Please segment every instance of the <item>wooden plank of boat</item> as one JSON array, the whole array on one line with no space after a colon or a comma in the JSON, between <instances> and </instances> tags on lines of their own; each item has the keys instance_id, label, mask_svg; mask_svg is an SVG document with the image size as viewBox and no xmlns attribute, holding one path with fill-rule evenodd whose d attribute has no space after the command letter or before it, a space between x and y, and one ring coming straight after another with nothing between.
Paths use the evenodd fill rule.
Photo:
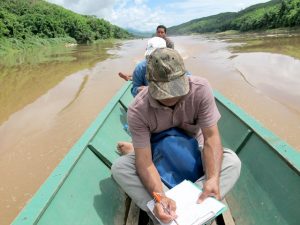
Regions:
<instances>
[{"instance_id":1,"label":"wooden plank of boat","mask_svg":"<svg viewBox=\"0 0 300 225\"><path fill-rule=\"evenodd\" d=\"M126 225L138 225L139 220L140 210L136 204L132 201L131 202L130 207L128 215L126 222Z\"/></svg>"},{"instance_id":2,"label":"wooden plank of boat","mask_svg":"<svg viewBox=\"0 0 300 225\"><path fill-rule=\"evenodd\" d=\"M222 215L224 223L224 224L229 225L235 225L235 222L234 222L230 208L228 205L227 201L225 200L227 199L223 199L222 201L228 208Z\"/></svg>"},{"instance_id":3,"label":"wooden plank of boat","mask_svg":"<svg viewBox=\"0 0 300 225\"><path fill-rule=\"evenodd\" d=\"M114 160L119 157L115 149L116 143L120 140L130 140L130 135L127 130L126 115L127 108L132 99L130 92L130 81L116 95L71 150L30 202L23 210L15 220L13 224L53 224L54 219L56 224L125 224L129 216L129 200L125 194L112 179L109 169ZM224 146L233 149L239 156L243 164L240 178L233 190L227 195L227 201L236 224L297 224L300 219L298 211L300 204L300 181L299 177L300 171L300 154L260 125L243 111L219 93L215 92L217 105L222 115L219 126Z\"/></svg>"}]
</instances>

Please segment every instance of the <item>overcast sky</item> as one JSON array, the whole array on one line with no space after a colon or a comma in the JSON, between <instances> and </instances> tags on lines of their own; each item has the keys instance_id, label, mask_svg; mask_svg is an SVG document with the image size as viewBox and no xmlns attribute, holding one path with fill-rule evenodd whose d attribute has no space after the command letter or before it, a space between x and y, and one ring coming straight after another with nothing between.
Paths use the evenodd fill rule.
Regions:
<instances>
[{"instance_id":1,"label":"overcast sky","mask_svg":"<svg viewBox=\"0 0 300 225\"><path fill-rule=\"evenodd\" d=\"M235 12L257 3L268 2L263 0L243 0L239 1L231 0L176 0L173 1L169 0L160 0L162 1L154 0L46 0L48 1L62 6L78 13L88 15L94 15L99 18L103 18L114 24L126 29L129 28L141 31L154 31L157 25L162 24L168 27L186 22L194 19L217 14L223 12Z\"/></svg>"}]
</instances>

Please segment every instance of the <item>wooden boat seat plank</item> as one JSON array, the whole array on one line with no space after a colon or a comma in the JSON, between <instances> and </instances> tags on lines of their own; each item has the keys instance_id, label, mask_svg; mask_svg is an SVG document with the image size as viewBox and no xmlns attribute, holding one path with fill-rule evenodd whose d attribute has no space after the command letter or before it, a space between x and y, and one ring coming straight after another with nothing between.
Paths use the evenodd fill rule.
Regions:
<instances>
[{"instance_id":1,"label":"wooden boat seat plank","mask_svg":"<svg viewBox=\"0 0 300 225\"><path fill-rule=\"evenodd\" d=\"M128 107L131 103L133 99L133 97L130 91L132 85L130 85L128 91L126 91L122 97L120 99L121 102L128 108Z\"/></svg>"},{"instance_id":2,"label":"wooden boat seat plank","mask_svg":"<svg viewBox=\"0 0 300 225\"><path fill-rule=\"evenodd\" d=\"M221 201L227 206L228 209L222 214L225 225L235 225L235 223L232 216L231 212L230 207L227 202L225 198Z\"/></svg>"},{"instance_id":3,"label":"wooden boat seat plank","mask_svg":"<svg viewBox=\"0 0 300 225\"><path fill-rule=\"evenodd\" d=\"M126 222L126 225L138 225L139 221L140 209L133 201L131 201L128 215Z\"/></svg>"},{"instance_id":4,"label":"wooden boat seat plank","mask_svg":"<svg viewBox=\"0 0 300 225\"><path fill-rule=\"evenodd\" d=\"M111 163L119 157L116 147L119 141L131 141L131 137L128 130L127 120L127 116L126 112L122 106L122 105L118 103L111 112L105 121L105 122L97 132L89 144L105 158Z\"/></svg>"}]
</instances>

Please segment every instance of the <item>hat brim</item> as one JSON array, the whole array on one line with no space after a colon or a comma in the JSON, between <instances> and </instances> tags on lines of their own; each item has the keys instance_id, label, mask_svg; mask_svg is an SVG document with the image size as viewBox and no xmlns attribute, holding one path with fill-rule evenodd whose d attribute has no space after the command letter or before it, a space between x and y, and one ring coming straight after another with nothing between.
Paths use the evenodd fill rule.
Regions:
<instances>
[{"instance_id":1,"label":"hat brim","mask_svg":"<svg viewBox=\"0 0 300 225\"><path fill-rule=\"evenodd\" d=\"M166 82L161 82L149 81L149 89L148 89L150 94L154 99L161 100L166 99L183 96L189 93L189 81L188 76L184 75L176 79Z\"/></svg>"}]
</instances>

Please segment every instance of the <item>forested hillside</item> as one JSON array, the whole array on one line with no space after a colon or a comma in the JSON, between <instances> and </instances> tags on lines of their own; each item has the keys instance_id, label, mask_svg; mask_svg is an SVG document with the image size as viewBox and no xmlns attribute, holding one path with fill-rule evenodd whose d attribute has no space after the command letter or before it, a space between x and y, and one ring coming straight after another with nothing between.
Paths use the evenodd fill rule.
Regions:
<instances>
[{"instance_id":1,"label":"forested hillside","mask_svg":"<svg viewBox=\"0 0 300 225\"><path fill-rule=\"evenodd\" d=\"M42 0L0 0L0 45L12 41L17 43L35 40L46 39L60 39L64 38L68 40L76 40L77 43L85 43L100 39L117 38L127 38L131 36L128 32L102 19L99 19L93 16L86 16L80 15L64 8L47 2Z\"/></svg>"},{"instance_id":2,"label":"forested hillside","mask_svg":"<svg viewBox=\"0 0 300 225\"><path fill-rule=\"evenodd\" d=\"M245 31L256 30L269 29L283 27L289 27L300 26L300 0L273 0L266 3L257 4L249 7L236 13L230 12L193 20L183 24L176 26L171 27L167 30L169 34L188 34L192 33L213 32L220 32L228 30L234 30Z\"/></svg>"}]
</instances>

